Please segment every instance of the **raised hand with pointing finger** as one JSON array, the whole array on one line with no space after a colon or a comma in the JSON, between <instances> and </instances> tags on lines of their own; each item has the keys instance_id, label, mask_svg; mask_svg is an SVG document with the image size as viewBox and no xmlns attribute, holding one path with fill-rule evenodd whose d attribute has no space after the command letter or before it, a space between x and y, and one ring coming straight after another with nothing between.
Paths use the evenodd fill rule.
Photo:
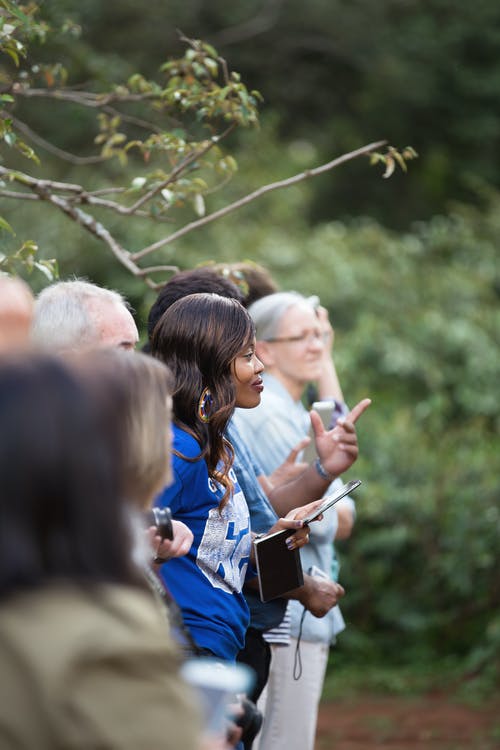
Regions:
<instances>
[{"instance_id":1,"label":"raised hand with pointing finger","mask_svg":"<svg viewBox=\"0 0 500 750\"><path fill-rule=\"evenodd\" d=\"M358 419L371 404L371 400L367 398L360 401L345 417L338 419L335 427L330 430L326 430L319 415L313 409L310 413L311 423L313 427L315 444L319 462L316 467L320 474L322 469L325 474L325 480L331 481L349 468L357 458L359 451L355 424Z\"/></svg>"}]
</instances>

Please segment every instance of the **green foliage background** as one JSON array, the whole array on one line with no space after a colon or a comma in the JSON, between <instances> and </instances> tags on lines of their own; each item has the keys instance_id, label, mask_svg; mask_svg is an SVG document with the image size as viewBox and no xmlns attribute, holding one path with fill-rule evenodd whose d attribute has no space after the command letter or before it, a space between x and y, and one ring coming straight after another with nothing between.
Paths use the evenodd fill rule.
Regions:
<instances>
[{"instance_id":1,"label":"green foliage background","mask_svg":"<svg viewBox=\"0 0 500 750\"><path fill-rule=\"evenodd\" d=\"M173 261L183 269L204 261L253 259L269 267L282 288L320 295L334 323L336 364L349 403L370 394L374 404L359 423L361 457L350 475L362 477L355 533L341 548L341 579L347 590L343 611L350 626L339 640L338 654L349 662L407 663L426 661L437 667L451 658L469 675L479 674L488 684L498 683L500 654L500 422L498 406L500 323L500 194L500 5L494 0L478 0L473 5L442 0L355 0L309 0L305 14L303 2L153 0L145 7L129 0L52 0L41 4L50 21L70 15L83 26L82 37L68 48L62 41L39 52L48 59L63 58L77 79L123 78L137 69L152 76L166 57L181 52L175 29L214 43L248 84L265 95L261 130L234 135L240 174L223 196L213 196L214 207L262 184L289 175L374 139L385 138L400 147L410 144L421 154L407 175L397 174L387 182L363 160L287 191L271 195L175 245ZM154 294L122 270L98 243L42 206L2 205L2 214L38 242L45 257L59 257L62 278L80 274L124 292L133 302L142 329ZM66 149L84 149L91 120L79 110L64 116L47 102L37 110L40 130ZM159 238L160 230L145 223L130 229L117 218L112 229L134 249ZM42 153L43 165L56 178L78 181L79 169L58 164ZM45 281L32 277L35 290ZM101 166L113 176L113 164Z\"/></svg>"}]
</instances>

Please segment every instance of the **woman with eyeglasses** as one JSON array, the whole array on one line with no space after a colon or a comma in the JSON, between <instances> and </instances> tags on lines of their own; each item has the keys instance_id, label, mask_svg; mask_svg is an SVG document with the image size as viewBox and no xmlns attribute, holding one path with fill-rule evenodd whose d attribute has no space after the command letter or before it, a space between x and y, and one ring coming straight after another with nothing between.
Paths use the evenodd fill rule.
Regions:
<instances>
[{"instance_id":1,"label":"woman with eyeglasses","mask_svg":"<svg viewBox=\"0 0 500 750\"><path fill-rule=\"evenodd\" d=\"M260 407L250 413L237 409L236 423L264 471L270 474L280 465L292 447L307 434L311 417L301 401L309 383L316 383L322 398L334 402L336 411L334 420L347 414L330 349L333 333L324 310L318 310L318 298L306 298L296 292L278 292L262 298L251 305L249 311L256 326L256 351L266 368L263 378L265 387ZM266 634L265 638L271 643L272 655L269 682L259 704L265 716L262 732L254 746L276 750L313 750L318 706L321 694L330 645L343 627L339 607L335 607L323 618L316 617L296 601L291 601L283 625ZM354 517L352 500L348 499L339 503L326 514L322 522L311 526L310 543L301 554L304 571L330 578L335 564L333 539L350 535ZM314 465L318 473L325 479L330 478L320 459L316 458ZM338 478L332 485L343 484ZM291 624L291 640L288 628Z\"/></svg>"}]
</instances>

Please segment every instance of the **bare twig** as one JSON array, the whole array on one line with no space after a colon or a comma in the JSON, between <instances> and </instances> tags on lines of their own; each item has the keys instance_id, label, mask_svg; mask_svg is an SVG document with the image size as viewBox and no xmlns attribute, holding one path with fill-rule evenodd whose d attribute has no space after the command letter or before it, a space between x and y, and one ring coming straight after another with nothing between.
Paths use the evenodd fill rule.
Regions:
<instances>
[{"instance_id":1,"label":"bare twig","mask_svg":"<svg viewBox=\"0 0 500 750\"><path fill-rule=\"evenodd\" d=\"M75 103L90 108L103 108L115 102L139 102L159 98L158 94L154 92L146 92L138 94L121 94L117 93L97 94L85 91L78 91L74 89L46 89L44 88L36 89L15 83L12 87L12 93L16 96L22 96L26 98L48 98Z\"/></svg>"},{"instance_id":2,"label":"bare twig","mask_svg":"<svg viewBox=\"0 0 500 750\"><path fill-rule=\"evenodd\" d=\"M268 31L275 25L278 19L281 8L283 4L283 0L267 0L262 8L254 17L243 23L229 27L211 35L211 41L216 45L228 45L238 43L252 38Z\"/></svg>"},{"instance_id":3,"label":"bare twig","mask_svg":"<svg viewBox=\"0 0 500 750\"><path fill-rule=\"evenodd\" d=\"M33 189L38 187L41 191L46 190L57 192L80 193L85 192L82 186L76 184L60 182L49 180L34 178L29 175L18 170L10 170L0 165L0 175L14 181Z\"/></svg>"},{"instance_id":4,"label":"bare twig","mask_svg":"<svg viewBox=\"0 0 500 750\"><path fill-rule=\"evenodd\" d=\"M115 239L108 229L99 222L97 222L93 216L74 206L65 199L51 194L47 194L46 200L58 208L75 222L81 226L97 238L107 244L117 259L135 276L137 276L139 269L131 257L130 253Z\"/></svg>"},{"instance_id":5,"label":"bare twig","mask_svg":"<svg viewBox=\"0 0 500 750\"><path fill-rule=\"evenodd\" d=\"M154 132L159 134L163 132L164 129L151 122L135 116L130 115L116 109L116 108L109 106L104 106L103 111L112 116L118 116L122 121L141 128L148 131ZM172 121L179 127L178 121L173 118L168 118Z\"/></svg>"},{"instance_id":6,"label":"bare twig","mask_svg":"<svg viewBox=\"0 0 500 750\"><path fill-rule=\"evenodd\" d=\"M109 186L109 187L95 190L91 191L88 191L88 195L96 196L112 194L122 194L126 192L128 188L122 187L113 187Z\"/></svg>"},{"instance_id":7,"label":"bare twig","mask_svg":"<svg viewBox=\"0 0 500 750\"><path fill-rule=\"evenodd\" d=\"M164 281L160 282L155 282L147 276L144 280L148 287L154 291L158 291L164 287L165 283ZM179 270L178 267L174 267L173 272L175 273Z\"/></svg>"},{"instance_id":8,"label":"bare twig","mask_svg":"<svg viewBox=\"0 0 500 750\"><path fill-rule=\"evenodd\" d=\"M39 197L30 193L21 193L0 189L0 196L11 199L20 200L39 200Z\"/></svg>"},{"instance_id":9,"label":"bare twig","mask_svg":"<svg viewBox=\"0 0 500 750\"><path fill-rule=\"evenodd\" d=\"M67 162L77 165L87 165L101 163L106 160L101 156L95 156L81 157L66 151L56 146L45 139L34 131L25 123L19 120L11 114L8 115L17 129L33 142L50 153Z\"/></svg>"},{"instance_id":10,"label":"bare twig","mask_svg":"<svg viewBox=\"0 0 500 750\"><path fill-rule=\"evenodd\" d=\"M107 209L124 216L129 216L131 213L128 207L122 205L114 201L103 199L86 192L82 192L80 195L72 196L68 199L73 205L78 204L85 204ZM133 215L145 218L158 220L162 217L154 217L147 211L136 210Z\"/></svg>"},{"instance_id":11,"label":"bare twig","mask_svg":"<svg viewBox=\"0 0 500 750\"><path fill-rule=\"evenodd\" d=\"M151 273L163 272L164 271L172 272L176 272L180 269L176 266L170 265L157 265L149 267L140 269L137 275L140 276L145 276Z\"/></svg>"},{"instance_id":12,"label":"bare twig","mask_svg":"<svg viewBox=\"0 0 500 750\"><path fill-rule=\"evenodd\" d=\"M274 190L285 188L333 169L341 164L371 152L385 145L387 141L383 140L365 146L342 155L327 163L315 168L303 172L286 179L265 185L240 199L200 219L191 222L172 234L146 247L132 255L133 260L137 261L149 254L173 242L186 234L210 223L242 207L262 196Z\"/></svg>"}]
</instances>

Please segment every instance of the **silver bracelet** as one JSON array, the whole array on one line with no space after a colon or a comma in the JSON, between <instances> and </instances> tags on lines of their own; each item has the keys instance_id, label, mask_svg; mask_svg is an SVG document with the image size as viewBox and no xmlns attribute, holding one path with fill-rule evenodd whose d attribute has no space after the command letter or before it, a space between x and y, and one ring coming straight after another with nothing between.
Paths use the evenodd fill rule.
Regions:
<instances>
[{"instance_id":1,"label":"silver bracelet","mask_svg":"<svg viewBox=\"0 0 500 750\"><path fill-rule=\"evenodd\" d=\"M321 463L319 456L314 463L315 468L320 477L326 481L332 482L336 477L325 469Z\"/></svg>"}]
</instances>

